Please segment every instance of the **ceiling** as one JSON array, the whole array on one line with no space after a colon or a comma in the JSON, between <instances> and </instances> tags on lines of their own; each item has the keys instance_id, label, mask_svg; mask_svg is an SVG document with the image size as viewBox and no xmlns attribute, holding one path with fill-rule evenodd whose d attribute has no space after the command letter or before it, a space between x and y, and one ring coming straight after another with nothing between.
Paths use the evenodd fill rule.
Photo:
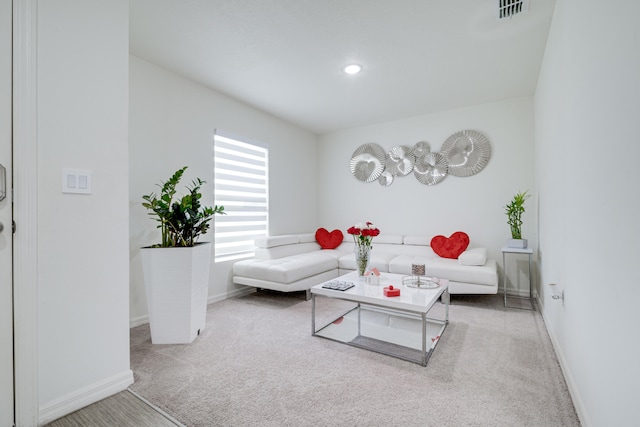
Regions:
<instances>
[{"instance_id":1,"label":"ceiling","mask_svg":"<svg viewBox=\"0 0 640 427\"><path fill-rule=\"evenodd\" d=\"M317 134L508 98L534 94L555 0L530 0L528 11L506 19L497 19L498 0L130 0L130 52L134 55L168 69ZM343 67L352 61L363 66L361 74L349 76L341 71Z\"/></svg>"}]
</instances>

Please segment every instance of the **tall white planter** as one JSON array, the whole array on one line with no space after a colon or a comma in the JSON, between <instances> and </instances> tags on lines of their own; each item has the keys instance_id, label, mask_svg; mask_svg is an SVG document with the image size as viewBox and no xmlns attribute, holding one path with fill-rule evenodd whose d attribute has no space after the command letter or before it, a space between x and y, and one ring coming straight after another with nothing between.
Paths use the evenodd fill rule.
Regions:
<instances>
[{"instance_id":1,"label":"tall white planter","mask_svg":"<svg viewBox=\"0 0 640 427\"><path fill-rule=\"evenodd\" d=\"M192 247L164 248L142 248L141 253L152 343L157 344L174 344L191 343L205 327L211 254L211 243L200 243Z\"/></svg>"}]
</instances>

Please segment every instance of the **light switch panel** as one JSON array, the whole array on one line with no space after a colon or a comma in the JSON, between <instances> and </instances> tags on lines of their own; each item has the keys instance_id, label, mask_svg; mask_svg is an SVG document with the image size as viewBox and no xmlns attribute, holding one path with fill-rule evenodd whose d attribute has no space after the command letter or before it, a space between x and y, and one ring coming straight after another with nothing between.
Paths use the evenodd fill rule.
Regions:
<instances>
[{"instance_id":1,"label":"light switch panel","mask_svg":"<svg viewBox=\"0 0 640 427\"><path fill-rule=\"evenodd\" d=\"M83 194L91 194L91 178L92 172L89 170L63 169L62 178L62 193Z\"/></svg>"}]
</instances>

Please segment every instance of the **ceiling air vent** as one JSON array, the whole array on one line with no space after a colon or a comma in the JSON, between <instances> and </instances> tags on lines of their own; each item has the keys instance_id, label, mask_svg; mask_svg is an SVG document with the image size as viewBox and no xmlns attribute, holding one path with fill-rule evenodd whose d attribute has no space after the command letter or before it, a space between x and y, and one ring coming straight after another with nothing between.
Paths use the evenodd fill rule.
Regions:
<instances>
[{"instance_id":1,"label":"ceiling air vent","mask_svg":"<svg viewBox=\"0 0 640 427\"><path fill-rule=\"evenodd\" d=\"M498 0L499 6L498 15L498 19L510 18L511 17L527 11L529 6L529 0Z\"/></svg>"}]
</instances>

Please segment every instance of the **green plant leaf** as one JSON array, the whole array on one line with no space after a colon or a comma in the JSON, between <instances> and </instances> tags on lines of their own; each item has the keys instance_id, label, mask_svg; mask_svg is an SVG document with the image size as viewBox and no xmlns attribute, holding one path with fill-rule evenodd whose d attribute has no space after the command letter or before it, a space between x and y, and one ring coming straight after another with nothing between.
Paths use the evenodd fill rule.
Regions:
<instances>
[{"instance_id":1,"label":"green plant leaf","mask_svg":"<svg viewBox=\"0 0 640 427\"><path fill-rule=\"evenodd\" d=\"M505 212L508 218L507 222L510 226L511 234L513 239L522 239L521 230L522 223L521 217L525 210L524 204L529 197L528 190L525 191L516 193L510 202L505 207Z\"/></svg>"},{"instance_id":2,"label":"green plant leaf","mask_svg":"<svg viewBox=\"0 0 640 427\"><path fill-rule=\"evenodd\" d=\"M200 236L209 230L212 217L216 214L225 215L224 206L202 207L200 201L202 197L200 190L205 181L197 178L192 181L191 185L186 187L189 192L178 199L174 199L177 191L176 189L187 167L185 166L177 171L165 182L158 185L161 189L160 198L154 193L142 196L143 201L142 206L149 210L148 215L160 224L156 227L161 230L162 242L152 247L192 246L196 244Z\"/></svg>"}]
</instances>

